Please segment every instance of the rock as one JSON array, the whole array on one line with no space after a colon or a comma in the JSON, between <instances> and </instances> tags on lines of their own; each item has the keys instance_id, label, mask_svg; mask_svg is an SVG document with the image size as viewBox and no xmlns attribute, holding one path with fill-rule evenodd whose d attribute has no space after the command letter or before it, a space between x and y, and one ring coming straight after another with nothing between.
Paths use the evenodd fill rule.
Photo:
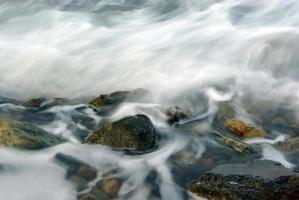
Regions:
<instances>
[{"instance_id":1,"label":"rock","mask_svg":"<svg viewBox=\"0 0 299 200\"><path fill-rule=\"evenodd\" d=\"M217 136L216 140L229 146L235 150L241 153L252 153L256 151L249 145L241 141L236 138L227 135L221 134L221 133L217 131L213 131L213 133Z\"/></svg>"},{"instance_id":2,"label":"rock","mask_svg":"<svg viewBox=\"0 0 299 200\"><path fill-rule=\"evenodd\" d=\"M86 163L83 162L71 156L60 153L59 153L55 155L55 159L67 167L66 178L76 184L76 188L79 192L84 190L87 189L87 183L93 181L97 176L97 170Z\"/></svg>"},{"instance_id":3,"label":"rock","mask_svg":"<svg viewBox=\"0 0 299 200\"><path fill-rule=\"evenodd\" d=\"M122 181L118 178L114 178L113 176L115 172L113 171L109 171L108 173L104 174L102 180L98 181L92 188L88 193L82 195L84 196L79 200L82 200L83 197L87 198L87 197L91 198L95 200L105 200L112 199L116 198L122 183Z\"/></svg>"},{"instance_id":4,"label":"rock","mask_svg":"<svg viewBox=\"0 0 299 200\"><path fill-rule=\"evenodd\" d=\"M276 147L285 152L288 152L293 151L299 149L299 135L298 137L292 138L286 139L288 140L281 142L277 142L279 143L275 144Z\"/></svg>"},{"instance_id":5,"label":"rock","mask_svg":"<svg viewBox=\"0 0 299 200\"><path fill-rule=\"evenodd\" d=\"M255 161L252 161L248 163L236 164L226 164L220 165L205 173L196 180L191 183L189 190L201 197L216 200L237 200L248 199L257 200L261 199L270 200L291 199L290 200L299 198L299 174L294 172L291 170L284 167L278 163L272 161L262 160Z\"/></svg>"},{"instance_id":6,"label":"rock","mask_svg":"<svg viewBox=\"0 0 299 200\"><path fill-rule=\"evenodd\" d=\"M107 94L101 95L97 97L89 102L89 106L94 109L98 111L99 111L105 107L106 108L104 112L115 109L118 105L126 101L129 102L133 102L146 100L150 95L150 91L143 89L134 89L136 90L128 91L119 91L112 93L108 95Z\"/></svg>"},{"instance_id":7,"label":"rock","mask_svg":"<svg viewBox=\"0 0 299 200\"><path fill-rule=\"evenodd\" d=\"M81 200L96 200L93 196L88 194L89 195L84 195L84 196L79 199Z\"/></svg>"},{"instance_id":8,"label":"rock","mask_svg":"<svg viewBox=\"0 0 299 200\"><path fill-rule=\"evenodd\" d=\"M121 184L119 180L114 178L109 178L111 179L107 178L109 179L104 179L100 184L102 187L103 192L105 192L108 196L108 197L112 198L116 197L120 188Z\"/></svg>"},{"instance_id":9,"label":"rock","mask_svg":"<svg viewBox=\"0 0 299 200\"><path fill-rule=\"evenodd\" d=\"M59 144L65 141L63 138L50 134L44 130L33 125L28 123L13 120L13 119L5 117L5 116L0 114L0 145L3 145L16 147L30 149L38 149L48 147Z\"/></svg>"},{"instance_id":10,"label":"rock","mask_svg":"<svg viewBox=\"0 0 299 200\"><path fill-rule=\"evenodd\" d=\"M239 136L247 138L258 137L262 137L266 135L266 132L261 128L253 126L255 125L249 124L240 120L234 119L229 119L225 121L225 126L231 130L231 131Z\"/></svg>"},{"instance_id":11,"label":"rock","mask_svg":"<svg viewBox=\"0 0 299 200\"><path fill-rule=\"evenodd\" d=\"M23 103L23 106L27 108L38 108L40 107L42 103L45 99L41 98L33 98L35 99L31 99Z\"/></svg>"},{"instance_id":12,"label":"rock","mask_svg":"<svg viewBox=\"0 0 299 200\"><path fill-rule=\"evenodd\" d=\"M93 180L97 177L97 170L86 163L79 160L71 156L60 153L59 153L55 155L55 159L66 166L67 166L67 178L69 178L73 176L78 176L89 182Z\"/></svg>"},{"instance_id":13,"label":"rock","mask_svg":"<svg viewBox=\"0 0 299 200\"><path fill-rule=\"evenodd\" d=\"M27 108L48 108L54 106L65 105L73 103L71 101L71 100L64 98L33 98L23 103L23 106Z\"/></svg>"},{"instance_id":14,"label":"rock","mask_svg":"<svg viewBox=\"0 0 299 200\"><path fill-rule=\"evenodd\" d=\"M142 151L149 150L156 146L156 134L155 129L151 121L147 116L143 115L136 115L132 116L126 117L118 121L104 125L103 127L97 130L93 133L86 139L84 143L91 144L99 144L106 145L112 147L116 149L121 149Z\"/></svg>"},{"instance_id":15,"label":"rock","mask_svg":"<svg viewBox=\"0 0 299 200\"><path fill-rule=\"evenodd\" d=\"M181 109L182 108L175 106L177 107L165 109L162 108L161 111L163 113L168 117L167 121L169 124L173 124L180 121L188 118L189 116L190 118L190 114L188 114Z\"/></svg>"}]
</instances>

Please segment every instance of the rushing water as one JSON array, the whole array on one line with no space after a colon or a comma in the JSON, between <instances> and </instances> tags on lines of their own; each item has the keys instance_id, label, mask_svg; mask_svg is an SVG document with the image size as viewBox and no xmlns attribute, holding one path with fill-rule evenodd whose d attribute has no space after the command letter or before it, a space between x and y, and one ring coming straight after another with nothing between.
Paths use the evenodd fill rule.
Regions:
<instances>
[{"instance_id":1,"label":"rushing water","mask_svg":"<svg viewBox=\"0 0 299 200\"><path fill-rule=\"evenodd\" d=\"M211 120L217 111L217 102L232 100L238 111L238 117L254 122L252 115L246 111L246 105L254 106L262 104L269 107L272 111L283 108L292 112L293 120L298 123L299 111L299 15L299 1L295 0L102 0L0 0L0 96L22 100L35 97L64 97L82 99L119 90L128 90L136 88L147 88L153 93L153 101L148 103L124 103L109 119L116 119L133 114L143 113L148 115L163 138L160 147L155 151L144 155L132 156L105 147L82 145L78 135L91 132L102 119L84 104L52 107L39 113L34 117L28 114L28 121L36 124L51 133L61 135L69 139L67 143L39 151L27 151L4 147L0 147L0 163L4 164L4 172L0 173L0 199L18 200L22 199L73 200L77 194L71 182L65 180L65 169L53 162L54 155L58 152L63 152L89 163L98 169L99 174L107 172L110 168L119 168L127 177L119 193L119 198L138 199L192 199L186 191L187 183L208 169L194 164L182 166L172 159L174 155L184 149L192 150L195 161L206 155L223 153L223 147L208 136L199 137L180 129L174 129L165 122L165 117L159 110L160 105L171 106L178 105L194 113L194 117L185 123L200 120L208 129ZM287 167L295 166L279 151L271 145L288 137L279 131L274 133L272 138L246 141L250 143L262 143L262 159L270 159L280 162ZM21 113L26 112L22 106L15 105L10 102L0 104L0 111L12 113ZM215 160L219 163L243 158L226 149L227 153ZM88 118L94 126L73 122L73 116ZM154 184L147 184L146 180L151 171L157 171L158 177ZM155 198L151 196L151 189L157 187L159 191ZM48 115L52 116L48 122Z\"/></svg>"}]
</instances>

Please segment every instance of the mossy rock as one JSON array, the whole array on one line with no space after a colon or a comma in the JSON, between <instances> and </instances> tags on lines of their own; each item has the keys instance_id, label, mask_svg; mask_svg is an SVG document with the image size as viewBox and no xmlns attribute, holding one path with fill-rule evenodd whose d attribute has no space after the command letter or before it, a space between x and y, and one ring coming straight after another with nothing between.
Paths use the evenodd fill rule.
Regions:
<instances>
[{"instance_id":1,"label":"mossy rock","mask_svg":"<svg viewBox=\"0 0 299 200\"><path fill-rule=\"evenodd\" d=\"M257 127L253 125L240 120L234 119L229 119L225 121L225 126L231 130L231 131L239 136L247 138L259 137L263 137L267 134L266 133L262 128Z\"/></svg>"},{"instance_id":2,"label":"mossy rock","mask_svg":"<svg viewBox=\"0 0 299 200\"><path fill-rule=\"evenodd\" d=\"M90 107L98 111L104 107L106 107L107 110L111 110L115 108L120 104L126 101L129 102L133 102L146 101L151 95L150 91L149 91L145 89L134 89L136 90L128 91L120 91L114 92L110 94L104 94L99 96L92 100L88 103Z\"/></svg>"},{"instance_id":3,"label":"mossy rock","mask_svg":"<svg viewBox=\"0 0 299 200\"><path fill-rule=\"evenodd\" d=\"M70 99L64 98L32 98L34 99L30 99L22 104L24 107L29 108L43 108L41 107L50 108L48 107L63 105L72 104L72 101Z\"/></svg>"},{"instance_id":4,"label":"mossy rock","mask_svg":"<svg viewBox=\"0 0 299 200\"><path fill-rule=\"evenodd\" d=\"M151 121L147 116L143 115L137 115L133 116L126 117L116 122L106 124L101 128L97 130L93 133L86 139L84 143L91 144L100 144L109 146L118 149L133 150L140 151L149 150L156 146L156 134L155 129Z\"/></svg>"},{"instance_id":5,"label":"mossy rock","mask_svg":"<svg viewBox=\"0 0 299 200\"><path fill-rule=\"evenodd\" d=\"M48 147L59 144L65 141L63 138L53 135L40 128L28 123L16 121L0 114L0 145L3 145L16 147L30 149L38 149Z\"/></svg>"}]
</instances>

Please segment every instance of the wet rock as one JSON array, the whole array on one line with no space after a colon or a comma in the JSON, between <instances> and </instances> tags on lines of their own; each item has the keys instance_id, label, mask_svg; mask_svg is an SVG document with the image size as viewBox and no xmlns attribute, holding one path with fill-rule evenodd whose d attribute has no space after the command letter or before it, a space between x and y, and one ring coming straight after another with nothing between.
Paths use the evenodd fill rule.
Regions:
<instances>
[{"instance_id":1,"label":"wet rock","mask_svg":"<svg viewBox=\"0 0 299 200\"><path fill-rule=\"evenodd\" d=\"M106 200L116 198L117 196L122 183L122 180L114 177L115 171L109 171L109 172L103 175L102 180L98 181L87 194L83 194L83 196L79 199L82 200L82 198L90 198L96 200Z\"/></svg>"},{"instance_id":2,"label":"wet rock","mask_svg":"<svg viewBox=\"0 0 299 200\"><path fill-rule=\"evenodd\" d=\"M226 164L220 165L205 173L196 180L191 183L190 187L190 191L201 197L216 200L235 200L250 199L257 200L262 199L266 200L295 199L299 199L299 174L292 171L275 162L263 160L259 160L241 164Z\"/></svg>"},{"instance_id":3,"label":"wet rock","mask_svg":"<svg viewBox=\"0 0 299 200\"><path fill-rule=\"evenodd\" d=\"M75 175L80 177L84 179L89 182L95 179L97 175L97 173L96 169L92 167L88 164L77 159L71 156L60 153L59 153L55 155L55 159L66 166L67 166L67 178L71 178L70 177Z\"/></svg>"},{"instance_id":4,"label":"wet rock","mask_svg":"<svg viewBox=\"0 0 299 200\"><path fill-rule=\"evenodd\" d=\"M55 155L55 160L59 161L62 164L66 166L67 170L66 175L66 179L67 179L75 183L77 191L82 191L88 188L87 187L88 182L92 181L97 177L97 173L96 169L85 163L71 156L60 153L59 153Z\"/></svg>"},{"instance_id":5,"label":"wet rock","mask_svg":"<svg viewBox=\"0 0 299 200\"><path fill-rule=\"evenodd\" d=\"M48 107L63 105L72 104L72 101L70 99L62 98L33 98L23 103L23 106L27 108L50 108Z\"/></svg>"},{"instance_id":6,"label":"wet rock","mask_svg":"<svg viewBox=\"0 0 299 200\"><path fill-rule=\"evenodd\" d=\"M63 138L53 135L52 135L44 130L33 125L28 123L17 121L0 114L0 144L3 145L29 149L38 149L48 147L59 144L65 141Z\"/></svg>"},{"instance_id":7,"label":"wet rock","mask_svg":"<svg viewBox=\"0 0 299 200\"><path fill-rule=\"evenodd\" d=\"M149 98L150 94L151 93L147 90L143 89L134 89L136 90L128 91L120 91L114 92L108 95L108 94L101 95L94 99L89 102L89 106L97 111L100 111L104 113L113 110L120 104L126 101L129 102L136 102L143 101Z\"/></svg>"},{"instance_id":8,"label":"wet rock","mask_svg":"<svg viewBox=\"0 0 299 200\"><path fill-rule=\"evenodd\" d=\"M221 134L221 133L217 131L213 131L213 133L217 136L216 140L223 144L227 145L237 151L241 153L251 153L255 152L255 149L249 145L241 141L236 138L227 135Z\"/></svg>"},{"instance_id":9,"label":"wet rock","mask_svg":"<svg viewBox=\"0 0 299 200\"><path fill-rule=\"evenodd\" d=\"M151 121L147 116L143 115L136 115L132 116L126 117L118 121L104 125L103 127L97 130L88 137L84 143L91 144L99 144L106 145L112 147L116 149L121 149L142 151L149 150L156 146L156 134L155 129Z\"/></svg>"},{"instance_id":10,"label":"wet rock","mask_svg":"<svg viewBox=\"0 0 299 200\"><path fill-rule=\"evenodd\" d=\"M275 144L276 147L285 152L288 152L293 151L299 149L299 135L298 137L292 138L286 139L288 140L281 142L277 142L279 143Z\"/></svg>"},{"instance_id":11,"label":"wet rock","mask_svg":"<svg viewBox=\"0 0 299 200\"><path fill-rule=\"evenodd\" d=\"M96 200L93 196L88 194L89 195L84 195L84 196L79 199L81 200Z\"/></svg>"},{"instance_id":12,"label":"wet rock","mask_svg":"<svg viewBox=\"0 0 299 200\"><path fill-rule=\"evenodd\" d=\"M173 124L180 121L188 118L189 116L190 118L190 114L184 111L179 107L175 106L177 107L165 109L161 109L161 112L165 114L167 117L168 118L167 121L169 124Z\"/></svg>"},{"instance_id":13,"label":"wet rock","mask_svg":"<svg viewBox=\"0 0 299 200\"><path fill-rule=\"evenodd\" d=\"M27 108L38 108L40 107L42 103L45 99L41 98L33 98L35 99L31 99L23 103L23 106Z\"/></svg>"},{"instance_id":14,"label":"wet rock","mask_svg":"<svg viewBox=\"0 0 299 200\"><path fill-rule=\"evenodd\" d=\"M240 120L234 119L229 119L225 121L225 126L231 130L231 131L239 136L247 138L258 137L262 137L266 135L266 132L261 128L255 126L251 124L244 122Z\"/></svg>"}]
</instances>

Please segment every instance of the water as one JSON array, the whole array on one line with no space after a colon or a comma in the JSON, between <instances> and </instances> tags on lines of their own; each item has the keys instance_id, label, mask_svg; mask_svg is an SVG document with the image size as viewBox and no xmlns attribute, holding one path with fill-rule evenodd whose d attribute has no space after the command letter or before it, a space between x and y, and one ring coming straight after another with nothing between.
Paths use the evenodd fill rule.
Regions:
<instances>
[{"instance_id":1,"label":"water","mask_svg":"<svg viewBox=\"0 0 299 200\"><path fill-rule=\"evenodd\" d=\"M35 97L64 97L82 99L119 90L128 90L138 88L145 88L151 91L153 98L150 103L125 103L108 118L115 120L128 115L142 113L149 116L164 139L158 150L145 155L131 156L104 147L81 145L81 139L93 130L102 119L84 104L69 106L58 106L33 114L16 105L10 103L0 104L0 110L4 112L25 114L27 120L43 128L53 134L63 135L70 142L51 148L35 152L0 147L1 161L8 170L0 173L0 179L5 181L0 186L0 199L41 199L75 199L77 195L73 185L63 177L65 170L53 162L54 155L58 152L64 152L89 163L96 168L100 174L117 166L128 178L120 190L119 199L125 198L129 191L134 191L128 199L154 199L150 194L151 188L158 187L157 199L187 199L192 197L186 193L188 183L210 167L198 167L199 163L207 157L221 152L223 156L216 157L214 164L242 160L241 156L215 142L210 136L197 136L184 129L175 129L167 124L165 117L159 110L160 106L172 106L177 105L193 113L193 117L181 124L191 124L200 121L208 130L218 109L218 103L230 100L237 111L238 118L255 123L257 117L252 110L263 109L276 115L290 115L292 123L298 124L299 110L299 59L297 55L299 46L299 2L295 0L245 0L87 0L0 0L0 96L22 100ZM287 167L295 166L283 154L273 147L275 143L291 134L287 126L271 127L267 121L262 119L260 124L271 130L270 139L251 141L248 143L264 143L261 159L277 160ZM188 165L175 163L172 158L179 152L187 149L194 153L197 160ZM153 169L158 175L157 184L145 185L145 179ZM74 122L72 116L89 118L91 124Z\"/></svg>"}]
</instances>

